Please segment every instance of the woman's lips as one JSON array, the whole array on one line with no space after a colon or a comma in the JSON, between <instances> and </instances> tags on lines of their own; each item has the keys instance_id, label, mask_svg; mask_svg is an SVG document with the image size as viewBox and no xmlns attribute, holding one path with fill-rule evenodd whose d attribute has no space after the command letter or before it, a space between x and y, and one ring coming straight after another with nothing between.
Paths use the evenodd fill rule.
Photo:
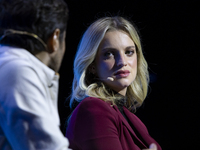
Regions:
<instances>
[{"instance_id":1,"label":"woman's lips","mask_svg":"<svg viewBox=\"0 0 200 150\"><path fill-rule=\"evenodd\" d=\"M119 71L117 71L114 75L117 77L128 77L130 73L130 71L126 70L121 71L123 70Z\"/></svg>"}]
</instances>

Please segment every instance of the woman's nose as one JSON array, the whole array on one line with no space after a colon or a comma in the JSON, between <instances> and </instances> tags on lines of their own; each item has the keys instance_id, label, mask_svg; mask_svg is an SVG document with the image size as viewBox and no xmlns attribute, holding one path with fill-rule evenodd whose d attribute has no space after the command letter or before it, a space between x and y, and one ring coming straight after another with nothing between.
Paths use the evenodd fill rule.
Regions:
<instances>
[{"instance_id":1,"label":"woman's nose","mask_svg":"<svg viewBox=\"0 0 200 150\"><path fill-rule=\"evenodd\" d=\"M118 66L122 67L127 65L127 62L125 56L123 54L119 54L117 60L117 66Z\"/></svg>"}]
</instances>

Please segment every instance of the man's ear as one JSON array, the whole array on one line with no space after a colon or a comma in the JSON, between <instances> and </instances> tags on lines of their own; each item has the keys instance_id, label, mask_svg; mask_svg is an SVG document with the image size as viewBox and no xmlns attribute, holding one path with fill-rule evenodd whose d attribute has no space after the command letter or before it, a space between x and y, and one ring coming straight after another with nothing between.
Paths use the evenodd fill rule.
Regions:
<instances>
[{"instance_id":1,"label":"man's ear","mask_svg":"<svg viewBox=\"0 0 200 150\"><path fill-rule=\"evenodd\" d=\"M58 29L55 29L53 33L49 39L48 40L47 47L49 48L47 49L48 53L53 53L57 51L58 49L59 51L60 45L59 37L60 35L60 29L56 28Z\"/></svg>"}]
</instances>

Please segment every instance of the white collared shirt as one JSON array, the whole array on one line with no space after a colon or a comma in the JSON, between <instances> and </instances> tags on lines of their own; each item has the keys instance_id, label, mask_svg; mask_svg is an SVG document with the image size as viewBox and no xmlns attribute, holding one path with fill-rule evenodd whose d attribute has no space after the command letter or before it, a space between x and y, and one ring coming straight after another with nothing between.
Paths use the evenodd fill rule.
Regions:
<instances>
[{"instance_id":1,"label":"white collared shirt","mask_svg":"<svg viewBox=\"0 0 200 150\"><path fill-rule=\"evenodd\" d=\"M59 76L55 74L55 72L40 61L29 52L24 49L5 46L0 46L0 150L36 150L59 150L68 149L69 144L67 139L63 135L59 128L60 122L57 107L58 85Z\"/></svg>"}]
</instances>

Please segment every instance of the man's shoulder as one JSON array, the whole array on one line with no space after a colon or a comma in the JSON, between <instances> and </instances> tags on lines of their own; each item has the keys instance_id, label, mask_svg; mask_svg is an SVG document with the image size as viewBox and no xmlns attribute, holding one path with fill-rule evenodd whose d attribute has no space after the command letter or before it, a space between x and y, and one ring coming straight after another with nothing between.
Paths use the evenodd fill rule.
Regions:
<instances>
[{"instance_id":1,"label":"man's shoulder","mask_svg":"<svg viewBox=\"0 0 200 150\"><path fill-rule=\"evenodd\" d=\"M7 86L8 88L8 85L13 86L13 87L18 84L23 85L23 83L25 83L29 81L33 81L33 79L36 83L39 79L39 77L37 71L33 66L33 65L24 59L16 58L15 58L8 60L4 60L0 61L0 80L1 84Z\"/></svg>"},{"instance_id":2,"label":"man's shoulder","mask_svg":"<svg viewBox=\"0 0 200 150\"><path fill-rule=\"evenodd\" d=\"M31 53L24 49L18 48L9 47L4 46L6 47L0 47L1 52L0 55L0 71L2 75L13 74L13 76L18 74L20 75L27 74L32 72L33 73L37 72L38 69L43 67L41 67L41 63L36 62L39 61Z\"/></svg>"},{"instance_id":3,"label":"man's shoulder","mask_svg":"<svg viewBox=\"0 0 200 150\"><path fill-rule=\"evenodd\" d=\"M3 76L3 74L7 75L5 74L10 74L14 75L19 74L27 73L28 70L33 69L33 68L32 64L25 60L23 59L18 58L14 59L1 61L0 68L1 71L0 71Z\"/></svg>"},{"instance_id":4,"label":"man's shoulder","mask_svg":"<svg viewBox=\"0 0 200 150\"><path fill-rule=\"evenodd\" d=\"M0 61L0 68L1 70L5 68L13 69L23 66L31 66L31 61L30 63L29 58L31 55L30 53L23 49L7 47L3 47L3 49L1 46Z\"/></svg>"}]
</instances>

